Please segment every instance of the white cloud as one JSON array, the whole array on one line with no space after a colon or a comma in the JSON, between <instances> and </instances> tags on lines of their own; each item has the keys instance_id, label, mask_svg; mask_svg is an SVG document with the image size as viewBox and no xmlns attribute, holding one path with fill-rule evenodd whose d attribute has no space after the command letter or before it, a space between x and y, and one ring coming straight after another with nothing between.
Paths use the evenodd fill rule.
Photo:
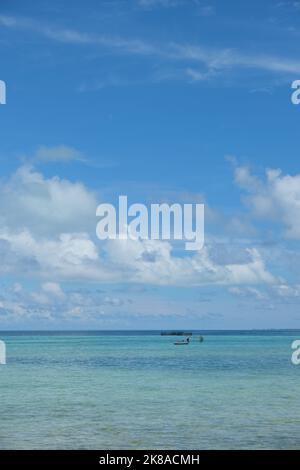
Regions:
<instances>
[{"instance_id":1,"label":"white cloud","mask_svg":"<svg viewBox=\"0 0 300 470\"><path fill-rule=\"evenodd\" d=\"M108 48L112 51L120 52L128 54L148 56L152 55L161 57L165 60L174 61L183 61L189 64L187 68L195 76L201 77L201 71L193 72L193 65L197 64L201 64L207 68L202 73L209 73L213 75L213 72L220 71L227 69L255 69L267 72L285 74L296 74L300 73L300 61L296 58L277 57L260 53L254 54L250 54L245 51L240 51L230 48L211 48L204 45L179 44L175 42L171 42L163 44L152 44L140 39L130 39L114 36L102 35L55 27L47 24L43 24L27 18L17 17L11 17L4 15L0 15L0 25L9 28L34 32L52 40L63 43L77 45L92 45L100 47Z\"/></svg>"},{"instance_id":2,"label":"white cloud","mask_svg":"<svg viewBox=\"0 0 300 470\"><path fill-rule=\"evenodd\" d=\"M20 321L28 321L40 319L49 321L66 320L90 321L105 316L109 317L120 313L122 306L130 307L131 301L126 296L120 297L112 296L92 290L82 293L64 290L59 284L47 281L39 287L35 287L33 290L23 287L16 293L14 288L6 289L2 289L0 304L0 316L1 324L16 322L17 325Z\"/></svg>"},{"instance_id":3,"label":"white cloud","mask_svg":"<svg viewBox=\"0 0 300 470\"><path fill-rule=\"evenodd\" d=\"M96 225L96 198L84 185L55 177L47 178L32 168L23 166L5 183L0 188L0 271L47 280L50 276L53 284L45 283L40 296L50 295L59 297L63 294L56 283L62 280L80 280L117 283L128 282L164 285L197 286L208 284L243 284L272 283L276 279L269 272L260 252L253 248L240 249L240 256L231 256L217 249L218 245L212 242L196 254L182 257L174 255L172 244L168 242L145 240L146 241L120 240L104 242L93 241Z\"/></svg>"},{"instance_id":4,"label":"white cloud","mask_svg":"<svg viewBox=\"0 0 300 470\"><path fill-rule=\"evenodd\" d=\"M42 146L38 148L33 158L33 161L42 162L68 162L75 161L86 162L86 160L81 152L80 152L74 148L64 145L60 145L52 147Z\"/></svg>"},{"instance_id":5,"label":"white cloud","mask_svg":"<svg viewBox=\"0 0 300 470\"><path fill-rule=\"evenodd\" d=\"M252 297L260 301L265 300L269 297L268 296L260 290L254 287L245 286L247 287L240 287L234 286L229 288L229 292L234 295L247 298Z\"/></svg>"},{"instance_id":6,"label":"white cloud","mask_svg":"<svg viewBox=\"0 0 300 470\"><path fill-rule=\"evenodd\" d=\"M36 237L27 230L16 232L10 232L6 230L0 230L0 240L7 242L8 246L5 246L5 250L14 254L16 258L12 259L11 267L9 265L10 259L6 258L5 269L18 274L24 273L30 269L32 276L40 276L45 278L50 275L54 278L64 279L99 280L110 280L109 274L103 270L98 262L99 258L97 247L86 233L64 233L52 238L48 238Z\"/></svg>"},{"instance_id":7,"label":"white cloud","mask_svg":"<svg viewBox=\"0 0 300 470\"><path fill-rule=\"evenodd\" d=\"M71 181L57 177L47 178L29 166L22 166L7 181L2 183L0 187L0 226L12 230L20 230L24 228L43 235L58 234L65 232L85 231L94 228L95 211L97 206L96 196L81 183Z\"/></svg>"},{"instance_id":8,"label":"white cloud","mask_svg":"<svg viewBox=\"0 0 300 470\"><path fill-rule=\"evenodd\" d=\"M124 274L124 278L129 279L133 282L141 282L153 284L193 286L211 284L273 283L275 279L267 270L259 252L255 249L248 249L244 251L248 258L244 262L229 264L220 264L212 259L209 247L205 247L195 255L188 257L176 257L172 255L172 247L170 243L159 241L143 241L121 240L108 242L107 249L110 260L117 269Z\"/></svg>"},{"instance_id":9,"label":"white cloud","mask_svg":"<svg viewBox=\"0 0 300 470\"><path fill-rule=\"evenodd\" d=\"M234 49L214 49L203 46L195 45L189 45L173 44L174 56L182 60L189 60L193 62L198 62L206 65L211 72L231 68L251 68L266 71L292 74L300 72L300 61L297 59L288 59L280 57L270 56L262 54L252 55L240 52Z\"/></svg>"},{"instance_id":10,"label":"white cloud","mask_svg":"<svg viewBox=\"0 0 300 470\"><path fill-rule=\"evenodd\" d=\"M274 285L274 290L277 294L279 297L289 299L296 299L300 297L300 285L296 284L297 285L279 284L275 286Z\"/></svg>"},{"instance_id":11,"label":"white cloud","mask_svg":"<svg viewBox=\"0 0 300 470\"><path fill-rule=\"evenodd\" d=\"M37 304L41 306L42 305L46 305L50 304L50 300L44 293L40 292L33 292L31 295L32 300Z\"/></svg>"},{"instance_id":12,"label":"white cloud","mask_svg":"<svg viewBox=\"0 0 300 470\"><path fill-rule=\"evenodd\" d=\"M9 28L32 31L52 40L63 43L77 45L93 45L110 48L129 53L136 54L150 54L156 52L151 45L141 40L129 39L116 36L112 36L89 33L64 28L60 29L47 24L42 24L34 20L28 18L0 15L0 25Z\"/></svg>"},{"instance_id":13,"label":"white cloud","mask_svg":"<svg viewBox=\"0 0 300 470\"><path fill-rule=\"evenodd\" d=\"M191 67L188 67L185 72L186 74L191 80L195 82L204 81L208 80L216 76L217 73L215 69L211 68L208 70L202 71L201 69L200 71Z\"/></svg>"},{"instance_id":14,"label":"white cloud","mask_svg":"<svg viewBox=\"0 0 300 470\"><path fill-rule=\"evenodd\" d=\"M252 286L230 286L227 291L234 296L238 297L246 303L253 299L259 306L259 304L263 306L263 308L269 308L270 305L274 306L291 305L298 305L300 296L300 284L291 284L283 283L279 282L270 285L266 285L258 287Z\"/></svg>"},{"instance_id":15,"label":"white cloud","mask_svg":"<svg viewBox=\"0 0 300 470\"><path fill-rule=\"evenodd\" d=\"M229 247L210 239L201 251L183 256L178 256L171 242L155 240L121 240L102 242L94 238L96 197L85 186L55 177L48 178L30 167L23 166L10 178L0 186L0 273L12 275L14 283L9 292L0 296L0 316L2 324L21 321L30 322L36 320L56 323L58 315L61 321L94 321L116 315L166 315L189 315L200 307L190 301L189 309L170 301L154 300L148 305L143 296L139 296L139 301L132 304L125 294L105 293L101 292L93 294L68 290L62 287L67 281L69 286L75 281L84 284L91 283L111 285L121 284L191 287L212 286L228 286L240 292L247 291L247 295L254 295L258 300L262 286L280 286L281 295L288 295L283 282L269 272L261 252L249 245ZM247 173L238 172L239 183L248 188L261 188L261 182ZM30 292L19 283L28 282L40 282L40 287ZM201 310L201 315L209 321L208 313Z\"/></svg>"},{"instance_id":16,"label":"white cloud","mask_svg":"<svg viewBox=\"0 0 300 470\"><path fill-rule=\"evenodd\" d=\"M123 282L163 285L196 286L211 284L247 284L270 283L275 282L275 278L269 273L259 252L254 249L248 249L244 251L244 258L234 263L220 263L211 255L210 250L207 246L195 255L184 257L174 256L171 243L167 242L146 240L147 241L119 240L111 241L97 245L93 242L87 234L62 234L54 239L36 238L28 231L14 233L1 230L0 235L0 241L4 241L8 244L4 248L6 252L5 264L0 265L7 272L18 272L18 275L24 275L30 268L31 276L45 278L50 275L54 280L80 280L116 283ZM10 259L10 252L15 255Z\"/></svg>"},{"instance_id":17,"label":"white cloud","mask_svg":"<svg viewBox=\"0 0 300 470\"><path fill-rule=\"evenodd\" d=\"M300 239L300 174L292 175L284 175L280 169L268 169L264 178L259 178L251 173L248 167L235 167L235 180L239 187L247 192L246 202L256 216L284 225L286 238Z\"/></svg>"},{"instance_id":18,"label":"white cloud","mask_svg":"<svg viewBox=\"0 0 300 470\"><path fill-rule=\"evenodd\" d=\"M65 296L65 295L61 287L58 283L54 282L46 282L42 284L42 290L48 294L55 297L59 299L63 299Z\"/></svg>"}]
</instances>

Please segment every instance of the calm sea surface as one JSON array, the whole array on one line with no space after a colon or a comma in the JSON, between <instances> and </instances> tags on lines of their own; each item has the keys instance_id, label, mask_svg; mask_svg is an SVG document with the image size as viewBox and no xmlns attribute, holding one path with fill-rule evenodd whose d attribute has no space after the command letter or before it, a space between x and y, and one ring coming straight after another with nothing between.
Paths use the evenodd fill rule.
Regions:
<instances>
[{"instance_id":1,"label":"calm sea surface","mask_svg":"<svg viewBox=\"0 0 300 470\"><path fill-rule=\"evenodd\" d=\"M0 441L1 449L183 449L211 449L215 448L234 449L250 448L277 449L300 449L300 367L291 364L291 342L300 338L300 331L252 332L202 332L205 339L201 344L194 335L190 346L173 346L174 337L160 336L159 332L0 332L0 338L7 344L7 365L0 367L0 412L1 416Z\"/></svg>"}]
</instances>

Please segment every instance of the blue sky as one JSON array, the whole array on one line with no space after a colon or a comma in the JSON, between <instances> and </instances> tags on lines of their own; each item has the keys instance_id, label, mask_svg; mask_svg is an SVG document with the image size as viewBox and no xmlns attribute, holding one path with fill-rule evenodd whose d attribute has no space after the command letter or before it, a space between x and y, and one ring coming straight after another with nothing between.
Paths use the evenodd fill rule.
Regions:
<instances>
[{"instance_id":1,"label":"blue sky","mask_svg":"<svg viewBox=\"0 0 300 470\"><path fill-rule=\"evenodd\" d=\"M300 2L292 1L129 0L102 0L72 1L72 9L60 0L27 1L3 0L0 7L0 78L7 84L7 105L0 106L1 168L0 193L0 328L204 328L299 328L300 270L300 208L299 136L300 107L291 104L291 82L300 78L299 40ZM206 202L206 243L202 252L186 254L169 242L102 243L95 236L97 203L115 201L119 194L127 194L131 202Z\"/></svg>"}]
</instances>

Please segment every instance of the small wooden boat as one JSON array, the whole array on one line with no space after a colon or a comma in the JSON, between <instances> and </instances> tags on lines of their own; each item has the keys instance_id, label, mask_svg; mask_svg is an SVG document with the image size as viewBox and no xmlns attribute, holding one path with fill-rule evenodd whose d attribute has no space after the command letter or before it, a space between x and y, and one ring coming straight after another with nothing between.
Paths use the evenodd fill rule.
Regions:
<instances>
[{"instance_id":1,"label":"small wooden boat","mask_svg":"<svg viewBox=\"0 0 300 470\"><path fill-rule=\"evenodd\" d=\"M189 339L182 341L178 341L174 342L174 345L188 345L189 343Z\"/></svg>"}]
</instances>

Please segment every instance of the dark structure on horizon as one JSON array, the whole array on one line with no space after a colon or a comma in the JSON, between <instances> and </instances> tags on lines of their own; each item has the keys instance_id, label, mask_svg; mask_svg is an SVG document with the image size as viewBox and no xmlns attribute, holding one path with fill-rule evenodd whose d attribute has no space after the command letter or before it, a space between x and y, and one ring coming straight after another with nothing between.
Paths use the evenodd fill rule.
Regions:
<instances>
[{"instance_id":1,"label":"dark structure on horizon","mask_svg":"<svg viewBox=\"0 0 300 470\"><path fill-rule=\"evenodd\" d=\"M180 331L162 331L161 334L161 336L192 336L193 334L192 332Z\"/></svg>"}]
</instances>

